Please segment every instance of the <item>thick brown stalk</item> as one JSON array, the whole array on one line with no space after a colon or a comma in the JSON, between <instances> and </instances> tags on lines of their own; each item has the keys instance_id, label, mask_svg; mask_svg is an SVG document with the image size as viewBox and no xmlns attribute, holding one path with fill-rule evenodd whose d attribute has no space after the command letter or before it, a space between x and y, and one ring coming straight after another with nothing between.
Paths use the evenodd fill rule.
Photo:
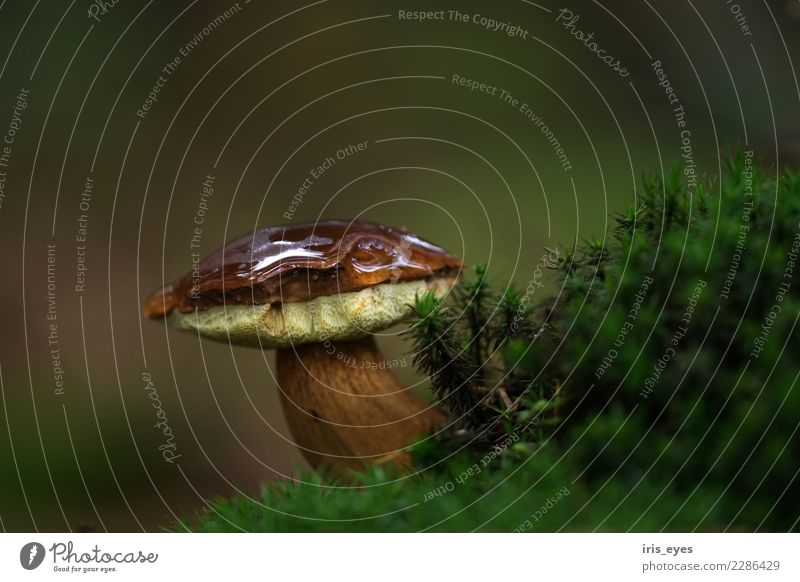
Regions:
<instances>
[{"instance_id":1,"label":"thick brown stalk","mask_svg":"<svg viewBox=\"0 0 800 582\"><path fill-rule=\"evenodd\" d=\"M297 444L312 467L331 470L340 476L349 477L352 470L361 470L366 463L381 464L390 461L396 466L406 468L411 466L410 456L403 450L415 437L436 429L445 419L444 413L402 385L385 361L372 337L358 340L306 344L277 350L277 373L286 420Z\"/></svg>"}]
</instances>

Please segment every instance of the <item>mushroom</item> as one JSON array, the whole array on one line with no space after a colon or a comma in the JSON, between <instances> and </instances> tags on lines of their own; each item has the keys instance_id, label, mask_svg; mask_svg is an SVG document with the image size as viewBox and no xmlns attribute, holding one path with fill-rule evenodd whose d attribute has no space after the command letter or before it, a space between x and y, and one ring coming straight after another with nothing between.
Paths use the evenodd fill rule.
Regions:
<instances>
[{"instance_id":1,"label":"mushroom","mask_svg":"<svg viewBox=\"0 0 800 582\"><path fill-rule=\"evenodd\" d=\"M450 290L463 264L454 255L406 231L363 220L353 221L328 220L310 224L269 227L236 239L200 262L184 277L153 293L144 303L145 316L166 319L168 326L229 343L277 350L276 368L285 418L295 440L311 466L346 476L368 463L392 462L398 467L410 467L410 457L404 450L415 436L435 430L446 418L443 411L403 386L381 354L372 335L410 316L416 296L430 290L440 296Z\"/></svg>"}]
</instances>

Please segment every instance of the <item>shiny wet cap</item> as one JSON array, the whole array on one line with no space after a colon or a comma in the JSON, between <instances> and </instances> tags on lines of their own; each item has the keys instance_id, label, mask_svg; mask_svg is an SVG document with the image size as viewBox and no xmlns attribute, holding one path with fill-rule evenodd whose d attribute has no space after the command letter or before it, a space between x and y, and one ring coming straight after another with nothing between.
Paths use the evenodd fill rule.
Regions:
<instances>
[{"instance_id":1,"label":"shiny wet cap","mask_svg":"<svg viewBox=\"0 0 800 582\"><path fill-rule=\"evenodd\" d=\"M200 262L190 273L152 294L145 302L144 313L151 318L167 317L170 325L216 339L264 347L280 347L322 339L353 339L392 325L409 314L415 295L430 290L444 294L463 266L457 257L405 230L367 221L328 220L314 223L265 228L232 241Z\"/></svg>"}]
</instances>

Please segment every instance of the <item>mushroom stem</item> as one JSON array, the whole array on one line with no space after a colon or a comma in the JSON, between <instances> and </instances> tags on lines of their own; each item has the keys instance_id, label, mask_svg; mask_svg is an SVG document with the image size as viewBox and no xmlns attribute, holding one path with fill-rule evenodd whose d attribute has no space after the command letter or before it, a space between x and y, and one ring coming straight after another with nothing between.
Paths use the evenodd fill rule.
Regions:
<instances>
[{"instance_id":1,"label":"mushroom stem","mask_svg":"<svg viewBox=\"0 0 800 582\"><path fill-rule=\"evenodd\" d=\"M411 458L404 450L414 437L435 429L446 417L442 410L424 401L399 381L386 363L373 338L368 337L360 340L305 344L277 350L277 375L281 390L285 418L295 440L305 457L314 468L330 469L341 476L349 476L352 470L362 470L366 463L380 464L389 460L398 467L411 467Z\"/></svg>"}]
</instances>

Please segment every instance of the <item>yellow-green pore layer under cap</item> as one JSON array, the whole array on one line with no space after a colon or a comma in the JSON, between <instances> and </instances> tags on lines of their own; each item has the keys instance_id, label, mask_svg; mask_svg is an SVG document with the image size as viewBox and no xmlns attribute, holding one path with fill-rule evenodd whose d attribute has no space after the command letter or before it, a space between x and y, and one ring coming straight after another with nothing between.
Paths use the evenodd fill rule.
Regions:
<instances>
[{"instance_id":1,"label":"yellow-green pore layer under cap","mask_svg":"<svg viewBox=\"0 0 800 582\"><path fill-rule=\"evenodd\" d=\"M189 313L174 310L167 317L168 326L194 332L205 337L234 344L266 348L281 348L307 343L357 339L400 322L411 314L416 297L430 290L438 296L445 294L453 283L453 277L435 277L412 281L380 284L357 291L317 297L303 302L256 305L233 304L217 306Z\"/></svg>"}]
</instances>

